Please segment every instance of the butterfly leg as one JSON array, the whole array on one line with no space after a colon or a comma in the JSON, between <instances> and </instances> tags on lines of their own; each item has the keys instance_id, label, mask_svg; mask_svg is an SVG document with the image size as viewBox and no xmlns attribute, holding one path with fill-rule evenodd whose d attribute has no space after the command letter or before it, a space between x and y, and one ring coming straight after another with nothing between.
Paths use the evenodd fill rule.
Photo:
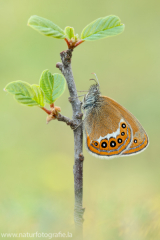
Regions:
<instances>
[{"instance_id":1,"label":"butterfly leg","mask_svg":"<svg viewBox=\"0 0 160 240\"><path fill-rule=\"evenodd\" d=\"M75 130L82 124L84 120L82 120L82 122L77 126L75 126L77 127L72 129Z\"/></svg>"},{"instance_id":2,"label":"butterfly leg","mask_svg":"<svg viewBox=\"0 0 160 240\"><path fill-rule=\"evenodd\" d=\"M86 90L82 91L78 91L77 89L77 92L90 92Z\"/></svg>"},{"instance_id":3,"label":"butterfly leg","mask_svg":"<svg viewBox=\"0 0 160 240\"><path fill-rule=\"evenodd\" d=\"M76 97L69 97L69 99L74 99L87 95L85 94L81 95L80 95Z\"/></svg>"},{"instance_id":4,"label":"butterfly leg","mask_svg":"<svg viewBox=\"0 0 160 240\"><path fill-rule=\"evenodd\" d=\"M74 99L84 96L86 96L86 94L81 95L76 97L70 97L68 98L69 102L75 101L74 100ZM82 102L81 103L82 105Z\"/></svg>"}]
</instances>

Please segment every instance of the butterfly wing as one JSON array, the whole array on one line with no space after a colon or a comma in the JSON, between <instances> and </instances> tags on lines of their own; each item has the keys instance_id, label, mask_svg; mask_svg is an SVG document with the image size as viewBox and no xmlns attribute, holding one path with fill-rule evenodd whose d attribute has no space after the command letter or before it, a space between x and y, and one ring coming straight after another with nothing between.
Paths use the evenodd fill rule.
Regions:
<instances>
[{"instance_id":1,"label":"butterfly wing","mask_svg":"<svg viewBox=\"0 0 160 240\"><path fill-rule=\"evenodd\" d=\"M127 150L122 153L122 155L125 155L136 154L142 151L147 147L149 142L147 134L137 119L126 109L116 102L110 98L108 97L103 97L106 98L107 102L118 109L121 113L126 121L128 121L132 129L133 133L133 138L132 143Z\"/></svg>"},{"instance_id":2,"label":"butterfly wing","mask_svg":"<svg viewBox=\"0 0 160 240\"><path fill-rule=\"evenodd\" d=\"M95 106L91 109L87 111L84 122L84 126L86 135L87 143L87 147L90 152L94 154L102 157L109 158L114 157L121 154L130 147L131 143L132 143L133 137L132 129L129 123L123 116L119 110L112 104L108 102L106 97L101 96Z\"/></svg>"},{"instance_id":3,"label":"butterfly wing","mask_svg":"<svg viewBox=\"0 0 160 240\"><path fill-rule=\"evenodd\" d=\"M87 147L89 151L96 155L107 158L115 157L119 155L126 155L138 153L144 149L148 144L148 138L146 133L136 118L127 110L119 104L113 100L105 96L101 96L98 103L86 114L86 120L84 121L84 125L87 141Z\"/></svg>"}]
</instances>

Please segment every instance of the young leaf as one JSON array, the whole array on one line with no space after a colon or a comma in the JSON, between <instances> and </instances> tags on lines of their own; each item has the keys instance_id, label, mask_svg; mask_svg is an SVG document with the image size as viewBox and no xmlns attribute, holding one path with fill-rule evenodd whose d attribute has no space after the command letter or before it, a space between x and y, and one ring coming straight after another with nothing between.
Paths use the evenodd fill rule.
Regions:
<instances>
[{"instance_id":1,"label":"young leaf","mask_svg":"<svg viewBox=\"0 0 160 240\"><path fill-rule=\"evenodd\" d=\"M38 104L39 106L44 107L45 103L44 105L44 100L45 96L44 98L44 93L40 87L40 86L34 84L31 86L33 91L34 91L35 95L34 94L34 99Z\"/></svg>"},{"instance_id":2,"label":"young leaf","mask_svg":"<svg viewBox=\"0 0 160 240\"><path fill-rule=\"evenodd\" d=\"M62 95L65 90L66 84L65 77L64 79L63 75L56 73L54 74L53 75L54 81L54 85L52 97L53 102L54 102Z\"/></svg>"},{"instance_id":3,"label":"young leaf","mask_svg":"<svg viewBox=\"0 0 160 240\"><path fill-rule=\"evenodd\" d=\"M121 23L120 19L116 16L111 15L103 18L100 18L91 23L84 28L81 34L81 37L83 40L90 41L96 40L112 36L114 36L123 32L124 28L124 24Z\"/></svg>"},{"instance_id":4,"label":"young leaf","mask_svg":"<svg viewBox=\"0 0 160 240\"><path fill-rule=\"evenodd\" d=\"M56 38L63 39L65 38L65 34L63 30L58 26L51 21L47 19L34 15L35 16L31 16L28 21L28 25L42 34L46 36L50 36Z\"/></svg>"},{"instance_id":5,"label":"young leaf","mask_svg":"<svg viewBox=\"0 0 160 240\"><path fill-rule=\"evenodd\" d=\"M74 38L74 28L68 26L68 27L65 28L65 33L68 39Z\"/></svg>"},{"instance_id":6,"label":"young leaf","mask_svg":"<svg viewBox=\"0 0 160 240\"><path fill-rule=\"evenodd\" d=\"M16 82L12 82L7 85L4 90L14 95L16 100L20 103L29 106L35 106L39 105L40 106L44 106L42 102L43 101L38 101L38 98L36 96L37 92L36 94L35 88L31 86L27 83L22 81L14 81Z\"/></svg>"},{"instance_id":7,"label":"young leaf","mask_svg":"<svg viewBox=\"0 0 160 240\"><path fill-rule=\"evenodd\" d=\"M60 97L63 93L64 92L66 83L64 77L60 74L55 73L55 74L52 75L49 71L50 70L44 70L42 74L40 80L40 86L42 89L45 95L45 101L50 104L51 104L56 101L56 99Z\"/></svg>"}]
</instances>

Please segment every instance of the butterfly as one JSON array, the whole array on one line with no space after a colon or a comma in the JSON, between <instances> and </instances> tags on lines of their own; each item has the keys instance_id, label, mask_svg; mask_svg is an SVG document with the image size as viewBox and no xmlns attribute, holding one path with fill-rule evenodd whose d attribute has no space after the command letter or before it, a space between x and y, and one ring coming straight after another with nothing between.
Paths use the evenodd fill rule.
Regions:
<instances>
[{"instance_id":1,"label":"butterfly","mask_svg":"<svg viewBox=\"0 0 160 240\"><path fill-rule=\"evenodd\" d=\"M149 142L147 134L144 129L136 118L126 109L112 99L106 96L101 96L100 92L98 80L92 79L91 80L95 80L96 84L91 85L88 92L85 96L83 100L82 109L84 110L85 116L83 124L86 137L86 145L89 152L96 156L109 159L114 157L131 155L139 153L147 147Z\"/></svg>"}]
</instances>

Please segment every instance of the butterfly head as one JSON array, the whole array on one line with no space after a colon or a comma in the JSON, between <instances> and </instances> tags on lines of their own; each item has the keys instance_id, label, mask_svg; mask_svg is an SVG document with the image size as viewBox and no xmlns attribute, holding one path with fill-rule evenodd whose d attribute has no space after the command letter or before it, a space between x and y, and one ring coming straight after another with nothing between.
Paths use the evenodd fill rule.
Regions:
<instances>
[{"instance_id":1,"label":"butterfly head","mask_svg":"<svg viewBox=\"0 0 160 240\"><path fill-rule=\"evenodd\" d=\"M98 86L98 84L94 84L90 86L89 90L87 95L90 96L88 95L92 96L95 96L100 94L99 84Z\"/></svg>"},{"instance_id":2,"label":"butterfly head","mask_svg":"<svg viewBox=\"0 0 160 240\"><path fill-rule=\"evenodd\" d=\"M98 99L100 95L99 85L98 78L97 80L93 79L89 79L92 80L93 80L97 83L92 85L91 85L89 89L88 94L85 96L83 105L83 109L88 109L94 107L94 106L98 100Z\"/></svg>"}]
</instances>

